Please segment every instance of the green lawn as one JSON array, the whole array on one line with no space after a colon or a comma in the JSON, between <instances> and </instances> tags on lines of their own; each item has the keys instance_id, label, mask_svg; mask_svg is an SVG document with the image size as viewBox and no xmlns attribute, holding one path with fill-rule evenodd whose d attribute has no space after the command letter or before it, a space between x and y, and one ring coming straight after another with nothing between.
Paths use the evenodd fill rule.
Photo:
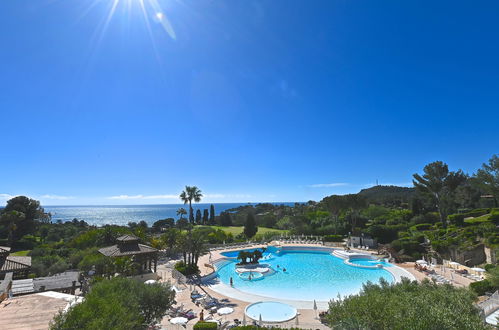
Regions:
<instances>
[{"instance_id":1,"label":"green lawn","mask_svg":"<svg viewBox=\"0 0 499 330\"><path fill-rule=\"evenodd\" d=\"M220 229L235 236L243 232L243 226L233 226L229 227L217 226L208 226L216 229ZM272 232L278 234L283 234L287 233L287 231L278 229L262 227L258 227L258 231L257 234L264 234L268 232Z\"/></svg>"},{"instance_id":2,"label":"green lawn","mask_svg":"<svg viewBox=\"0 0 499 330\"><path fill-rule=\"evenodd\" d=\"M23 251L19 251L11 253L10 255L15 256L26 256L32 251L30 250L21 250Z\"/></svg>"}]
</instances>

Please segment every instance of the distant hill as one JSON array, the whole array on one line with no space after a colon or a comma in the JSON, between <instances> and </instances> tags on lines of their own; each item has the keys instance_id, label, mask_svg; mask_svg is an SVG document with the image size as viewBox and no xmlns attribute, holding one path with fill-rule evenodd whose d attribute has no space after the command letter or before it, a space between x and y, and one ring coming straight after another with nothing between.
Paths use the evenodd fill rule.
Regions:
<instances>
[{"instance_id":1,"label":"distant hill","mask_svg":"<svg viewBox=\"0 0 499 330\"><path fill-rule=\"evenodd\" d=\"M394 186L385 186L380 185L361 190L358 194L366 197L370 203L389 205L393 205L394 206L409 202L416 192L415 188L404 187Z\"/></svg>"}]
</instances>

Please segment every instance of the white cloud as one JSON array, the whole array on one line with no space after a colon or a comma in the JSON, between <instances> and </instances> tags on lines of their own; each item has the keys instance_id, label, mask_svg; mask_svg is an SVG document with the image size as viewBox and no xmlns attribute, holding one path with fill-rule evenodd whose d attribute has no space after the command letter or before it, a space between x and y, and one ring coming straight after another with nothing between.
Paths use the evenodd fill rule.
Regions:
<instances>
[{"instance_id":1,"label":"white cloud","mask_svg":"<svg viewBox=\"0 0 499 330\"><path fill-rule=\"evenodd\" d=\"M107 197L107 199L116 200L138 200L159 199L179 199L178 195L144 195L138 194L140 195L120 195Z\"/></svg>"},{"instance_id":2,"label":"white cloud","mask_svg":"<svg viewBox=\"0 0 499 330\"><path fill-rule=\"evenodd\" d=\"M308 186L308 187L313 188L324 188L337 187L350 185L347 183L323 183L321 184L313 184Z\"/></svg>"},{"instance_id":3,"label":"white cloud","mask_svg":"<svg viewBox=\"0 0 499 330\"><path fill-rule=\"evenodd\" d=\"M16 196L4 193L1 193L0 196L0 200L4 200L6 201Z\"/></svg>"},{"instance_id":4,"label":"white cloud","mask_svg":"<svg viewBox=\"0 0 499 330\"><path fill-rule=\"evenodd\" d=\"M72 196L64 196L58 195L46 194L39 197L43 199L61 200L65 200L74 199L74 197Z\"/></svg>"}]
</instances>

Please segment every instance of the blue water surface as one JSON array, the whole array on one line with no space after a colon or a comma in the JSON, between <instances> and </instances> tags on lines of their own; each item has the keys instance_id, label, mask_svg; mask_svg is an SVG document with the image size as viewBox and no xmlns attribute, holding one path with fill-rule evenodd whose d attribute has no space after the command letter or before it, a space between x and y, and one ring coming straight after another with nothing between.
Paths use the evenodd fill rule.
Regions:
<instances>
[{"instance_id":1,"label":"blue water surface","mask_svg":"<svg viewBox=\"0 0 499 330\"><path fill-rule=\"evenodd\" d=\"M236 260L229 261L218 270L218 276L223 283L230 285L230 277L233 279L234 288L246 292L267 297L273 297L282 299L312 301L310 300L327 301L342 296L356 294L361 290L362 284L368 282L378 283L381 277L390 282L394 282L393 275L384 269L365 269L344 264L343 260L334 256L327 252L299 250L288 251L273 252L273 258L264 261L276 271L273 275L265 276L263 280L251 281L240 279L235 271Z\"/></svg>"}]
</instances>

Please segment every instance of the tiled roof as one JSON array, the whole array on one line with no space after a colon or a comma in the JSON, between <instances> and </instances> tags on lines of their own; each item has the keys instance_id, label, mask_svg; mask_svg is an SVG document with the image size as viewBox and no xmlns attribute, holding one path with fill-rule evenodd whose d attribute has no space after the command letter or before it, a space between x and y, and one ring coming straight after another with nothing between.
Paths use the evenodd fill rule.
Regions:
<instances>
[{"instance_id":1,"label":"tiled roof","mask_svg":"<svg viewBox=\"0 0 499 330\"><path fill-rule=\"evenodd\" d=\"M126 235L121 236L117 238L117 241L122 242L132 242L139 241L139 238L136 236L130 234L126 234Z\"/></svg>"},{"instance_id":2,"label":"tiled roof","mask_svg":"<svg viewBox=\"0 0 499 330\"><path fill-rule=\"evenodd\" d=\"M154 253L158 251L158 250L149 246L141 244L124 244L122 245L115 245L108 247L106 247L99 249L99 252L106 256L111 257L127 256L143 254Z\"/></svg>"},{"instance_id":3,"label":"tiled roof","mask_svg":"<svg viewBox=\"0 0 499 330\"><path fill-rule=\"evenodd\" d=\"M11 247L4 246L0 246L0 253L10 252L11 248Z\"/></svg>"}]
</instances>

